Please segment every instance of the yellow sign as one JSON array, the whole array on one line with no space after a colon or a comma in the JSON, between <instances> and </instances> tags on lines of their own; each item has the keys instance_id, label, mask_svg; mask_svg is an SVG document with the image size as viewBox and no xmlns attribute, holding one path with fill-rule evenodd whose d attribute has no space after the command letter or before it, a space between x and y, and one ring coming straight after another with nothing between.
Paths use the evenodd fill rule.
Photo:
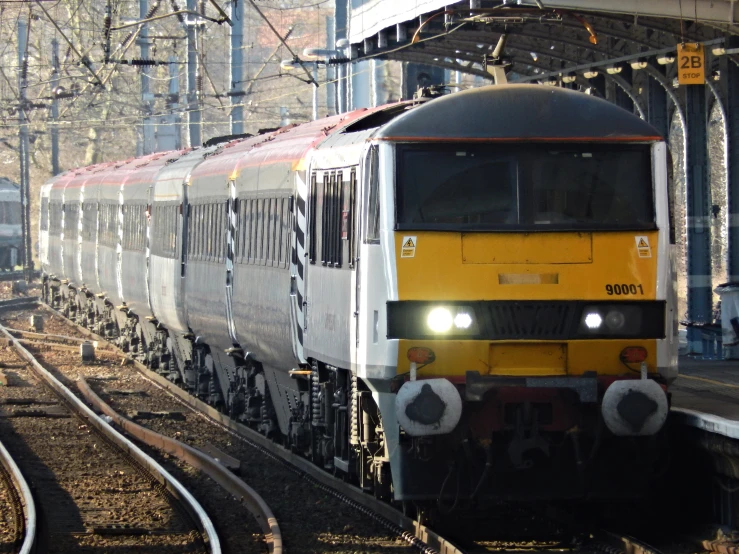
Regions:
<instances>
[{"instance_id":1,"label":"yellow sign","mask_svg":"<svg viewBox=\"0 0 739 554\"><path fill-rule=\"evenodd\" d=\"M683 44L678 44L677 49L678 65L677 69L678 75L678 81L680 85L687 85L692 84L697 85L701 85L705 84L705 58L703 45L699 43L687 43Z\"/></svg>"},{"instance_id":2,"label":"yellow sign","mask_svg":"<svg viewBox=\"0 0 739 554\"><path fill-rule=\"evenodd\" d=\"M635 239L638 255L641 258L652 258L651 249L649 243L649 238L646 236L635 236Z\"/></svg>"},{"instance_id":3,"label":"yellow sign","mask_svg":"<svg viewBox=\"0 0 739 554\"><path fill-rule=\"evenodd\" d=\"M415 254L417 238L416 236L404 236L401 247L401 258L410 258L415 257Z\"/></svg>"}]
</instances>

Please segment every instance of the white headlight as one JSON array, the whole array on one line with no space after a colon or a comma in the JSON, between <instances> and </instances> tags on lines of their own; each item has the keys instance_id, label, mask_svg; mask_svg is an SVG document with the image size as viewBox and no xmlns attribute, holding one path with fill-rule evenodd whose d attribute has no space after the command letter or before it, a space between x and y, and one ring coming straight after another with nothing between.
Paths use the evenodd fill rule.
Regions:
<instances>
[{"instance_id":1,"label":"white headlight","mask_svg":"<svg viewBox=\"0 0 739 554\"><path fill-rule=\"evenodd\" d=\"M431 330L436 333L441 333L449 331L453 322L452 316L449 310L445 308L439 307L434 309L428 314L427 323Z\"/></svg>"},{"instance_id":2,"label":"white headlight","mask_svg":"<svg viewBox=\"0 0 739 554\"><path fill-rule=\"evenodd\" d=\"M602 317L596 312L590 312L585 316L584 320L585 324L589 329L594 330L598 329L602 325L603 321Z\"/></svg>"},{"instance_id":3,"label":"white headlight","mask_svg":"<svg viewBox=\"0 0 739 554\"><path fill-rule=\"evenodd\" d=\"M605 320L606 326L613 331L621 329L624 325L626 320L625 315L620 311L616 310L612 310L606 315Z\"/></svg>"},{"instance_id":4,"label":"white headlight","mask_svg":"<svg viewBox=\"0 0 739 554\"><path fill-rule=\"evenodd\" d=\"M471 326L472 322L472 318L469 313L464 312L460 312L456 314L454 320L454 324L456 328L461 329L467 329Z\"/></svg>"}]
</instances>

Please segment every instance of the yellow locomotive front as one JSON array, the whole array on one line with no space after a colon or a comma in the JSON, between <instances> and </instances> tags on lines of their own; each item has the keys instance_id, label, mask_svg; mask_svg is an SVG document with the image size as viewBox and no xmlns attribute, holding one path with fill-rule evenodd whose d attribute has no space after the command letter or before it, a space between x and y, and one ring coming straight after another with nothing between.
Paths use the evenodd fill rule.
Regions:
<instances>
[{"instance_id":1,"label":"yellow locomotive front","mask_svg":"<svg viewBox=\"0 0 739 554\"><path fill-rule=\"evenodd\" d=\"M395 412L400 428L401 464L397 465L404 498L422 498L431 492L447 503L463 497L592 496L611 497L641 495L660 464L661 431L668 413L667 387L676 373L668 192L667 147L646 124L627 113L576 93L555 94L560 113L536 118L521 111L529 87L510 87L510 111L494 117L510 120L510 127L494 129L468 118L469 130L441 128L425 137L418 130L388 129L383 139L393 144L395 213L394 242L397 300L387 302L387 337L398 345Z\"/></svg>"}]
</instances>

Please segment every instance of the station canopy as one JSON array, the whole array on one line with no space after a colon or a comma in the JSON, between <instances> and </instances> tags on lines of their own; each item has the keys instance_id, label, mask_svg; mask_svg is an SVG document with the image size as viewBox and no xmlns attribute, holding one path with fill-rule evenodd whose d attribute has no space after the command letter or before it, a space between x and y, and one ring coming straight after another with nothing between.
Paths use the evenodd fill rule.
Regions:
<instances>
[{"instance_id":1,"label":"station canopy","mask_svg":"<svg viewBox=\"0 0 739 554\"><path fill-rule=\"evenodd\" d=\"M735 0L556 0L467 0L453 4L442 0L353 0L350 12L348 37L354 60L377 58L425 64L491 78L490 65L502 66L508 74L508 80L520 82L564 78L566 82L582 81L589 69L598 68L617 79L623 68L641 69L674 63L677 45L688 43L703 43L707 56L707 70L720 55L735 57L739 52L735 41L739 31L739 3Z\"/></svg>"}]
</instances>

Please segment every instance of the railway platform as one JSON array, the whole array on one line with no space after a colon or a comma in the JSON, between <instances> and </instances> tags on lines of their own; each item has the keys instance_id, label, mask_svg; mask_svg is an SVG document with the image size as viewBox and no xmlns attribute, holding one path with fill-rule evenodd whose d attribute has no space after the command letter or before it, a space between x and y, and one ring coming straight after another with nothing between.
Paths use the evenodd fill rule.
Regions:
<instances>
[{"instance_id":1,"label":"railway platform","mask_svg":"<svg viewBox=\"0 0 739 554\"><path fill-rule=\"evenodd\" d=\"M679 362L679 378L671 385L672 397L672 416L684 424L700 428L732 438L739 438L739 360L713 360L681 356Z\"/></svg>"}]
</instances>

